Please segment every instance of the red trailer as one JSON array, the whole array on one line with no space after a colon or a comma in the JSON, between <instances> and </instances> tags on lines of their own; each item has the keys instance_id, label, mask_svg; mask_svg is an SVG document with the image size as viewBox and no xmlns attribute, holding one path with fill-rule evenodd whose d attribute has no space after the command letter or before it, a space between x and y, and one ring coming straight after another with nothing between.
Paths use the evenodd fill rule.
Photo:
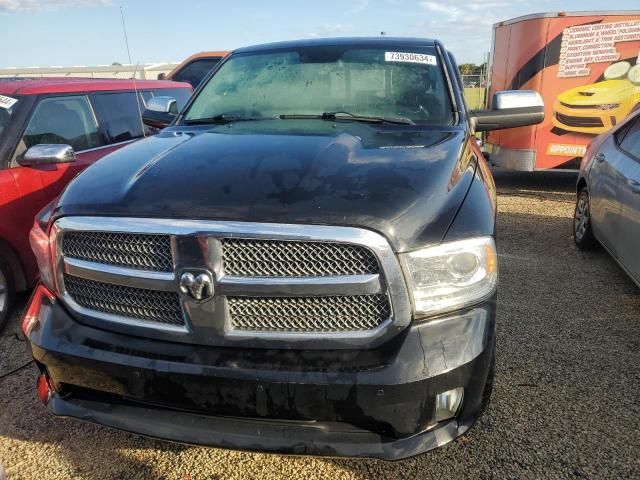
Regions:
<instances>
[{"instance_id":1,"label":"red trailer","mask_svg":"<svg viewBox=\"0 0 640 480\"><path fill-rule=\"evenodd\" d=\"M536 14L516 18L495 24L493 28L493 41L490 58L489 99L499 90L533 89L541 93L545 102L545 120L542 124L502 131L490 132L485 140L491 163L497 166L515 170L530 171L545 169L577 169L587 146L594 136L607 131L640 106L640 11L608 11L604 12L561 12Z\"/></svg>"}]
</instances>

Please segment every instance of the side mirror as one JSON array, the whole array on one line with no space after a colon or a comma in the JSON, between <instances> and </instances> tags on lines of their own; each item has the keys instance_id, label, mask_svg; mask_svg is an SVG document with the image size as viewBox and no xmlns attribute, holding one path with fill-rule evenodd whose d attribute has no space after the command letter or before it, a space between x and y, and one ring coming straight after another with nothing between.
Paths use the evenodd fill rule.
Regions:
<instances>
[{"instance_id":1,"label":"side mirror","mask_svg":"<svg viewBox=\"0 0 640 480\"><path fill-rule=\"evenodd\" d=\"M18 159L18 163L23 166L33 166L49 164L66 163L75 161L76 157L73 149L70 145L62 144L39 144L29 148L22 157Z\"/></svg>"},{"instance_id":2,"label":"side mirror","mask_svg":"<svg viewBox=\"0 0 640 480\"><path fill-rule=\"evenodd\" d=\"M531 90L510 90L504 91L496 92L493 97L491 110L480 110L471 112L471 120L474 131L487 131L511 128L539 124L544 120L544 103L542 98L538 92Z\"/></svg>"},{"instance_id":3,"label":"side mirror","mask_svg":"<svg viewBox=\"0 0 640 480\"><path fill-rule=\"evenodd\" d=\"M173 97L165 96L158 96L150 99L147 103L147 108L142 114L143 123L148 126L161 129L166 127L172 123L178 113L177 101Z\"/></svg>"},{"instance_id":4,"label":"side mirror","mask_svg":"<svg viewBox=\"0 0 640 480\"><path fill-rule=\"evenodd\" d=\"M166 76L166 73L162 72L157 75L157 80L165 80Z\"/></svg>"}]
</instances>

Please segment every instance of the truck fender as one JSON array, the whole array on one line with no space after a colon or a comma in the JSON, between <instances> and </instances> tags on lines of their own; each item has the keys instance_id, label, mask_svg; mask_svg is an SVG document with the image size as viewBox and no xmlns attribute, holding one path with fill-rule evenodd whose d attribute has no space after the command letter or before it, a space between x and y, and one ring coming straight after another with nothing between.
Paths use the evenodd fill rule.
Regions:
<instances>
[{"instance_id":1,"label":"truck fender","mask_svg":"<svg viewBox=\"0 0 640 480\"><path fill-rule=\"evenodd\" d=\"M460 240L467 238L486 236L496 236L496 196L495 185L484 159L479 159L474 178L462 204L444 237L445 242ZM491 211L493 215L487 215L486 211Z\"/></svg>"}]
</instances>

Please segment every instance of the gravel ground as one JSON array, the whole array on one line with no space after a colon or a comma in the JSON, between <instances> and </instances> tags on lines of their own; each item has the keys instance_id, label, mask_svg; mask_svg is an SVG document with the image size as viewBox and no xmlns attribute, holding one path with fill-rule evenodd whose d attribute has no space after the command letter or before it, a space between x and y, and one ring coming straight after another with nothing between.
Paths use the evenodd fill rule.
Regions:
<instances>
[{"instance_id":1,"label":"gravel ground","mask_svg":"<svg viewBox=\"0 0 640 480\"><path fill-rule=\"evenodd\" d=\"M496 382L493 400L486 416L464 437L440 449L407 461L387 463L381 461L284 457L181 446L147 439L71 420L51 418L37 402L34 391L35 370L31 365L0 380L0 463L6 466L9 479L214 479L285 478L289 479L438 478L570 478L591 479L640 478L640 291L604 252L581 253L572 245L571 232L574 176L555 173L520 174L496 173L499 195L499 246L501 262ZM0 376L28 361L16 318L0 339Z\"/></svg>"}]
</instances>

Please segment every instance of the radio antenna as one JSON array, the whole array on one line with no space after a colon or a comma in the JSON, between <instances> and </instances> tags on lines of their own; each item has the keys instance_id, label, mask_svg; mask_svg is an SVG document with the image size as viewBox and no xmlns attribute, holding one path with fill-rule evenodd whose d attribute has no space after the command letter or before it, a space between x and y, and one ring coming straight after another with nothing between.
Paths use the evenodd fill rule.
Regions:
<instances>
[{"instance_id":1,"label":"radio antenna","mask_svg":"<svg viewBox=\"0 0 640 480\"><path fill-rule=\"evenodd\" d=\"M138 109L140 122L142 130L143 137L146 137L145 127L144 123L142 119L142 112L140 104L140 97L139 92L137 88L137 84L136 77L138 71L139 61L134 70L132 78L136 100L136 104ZM120 6L120 10L123 30L125 43L128 57L129 65L133 65L132 61L129 44L126 25L124 13L122 5Z\"/></svg>"}]
</instances>

